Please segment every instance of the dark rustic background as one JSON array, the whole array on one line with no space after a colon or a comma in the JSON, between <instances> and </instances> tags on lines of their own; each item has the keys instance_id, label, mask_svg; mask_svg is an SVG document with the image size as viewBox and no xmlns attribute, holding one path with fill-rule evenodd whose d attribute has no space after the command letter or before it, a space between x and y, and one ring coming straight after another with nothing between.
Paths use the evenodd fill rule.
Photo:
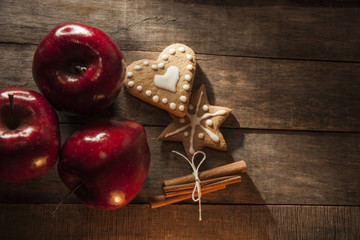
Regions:
<instances>
[{"instance_id":1,"label":"dark rustic background","mask_svg":"<svg viewBox=\"0 0 360 240\"><path fill-rule=\"evenodd\" d=\"M360 239L360 68L360 1L299 1L283 0L271 1L255 0L241 1L171 0L81 1L0 0L0 88L21 87L38 91L31 74L32 58L37 45L52 28L64 22L77 22L94 26L106 32L123 51L128 63L145 58L155 58L168 45L178 42L186 44L197 53L198 63L194 89L204 83L209 94L211 104L233 108L233 113L223 125L222 132L229 146L227 153L205 149L209 159L202 165L205 169L240 160L246 161L249 168L241 183L203 197L203 222L197 222L197 205L190 201L153 210L148 207L147 198L161 193L162 180L191 173L189 166L171 153L171 149L182 151L182 144L159 141L157 137L170 121L167 113L131 96L123 89L115 104L105 111L93 116L71 116L59 113L62 142L83 124L103 116L121 116L138 121L145 125L152 154L152 162L147 180L139 195L127 207L112 211L97 211L86 208L72 195L61 208L54 219L49 214L68 191L59 179L55 167L45 175L21 184L0 183L0 239Z\"/></svg>"}]
</instances>

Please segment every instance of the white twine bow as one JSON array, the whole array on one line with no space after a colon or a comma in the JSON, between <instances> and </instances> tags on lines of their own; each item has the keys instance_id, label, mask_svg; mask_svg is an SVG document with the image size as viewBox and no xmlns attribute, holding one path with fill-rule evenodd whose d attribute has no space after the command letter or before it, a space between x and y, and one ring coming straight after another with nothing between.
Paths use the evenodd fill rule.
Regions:
<instances>
[{"instance_id":1,"label":"white twine bow","mask_svg":"<svg viewBox=\"0 0 360 240\"><path fill-rule=\"evenodd\" d=\"M201 202L201 187L200 180L198 175L199 173L199 169L201 165L206 159L206 155L204 152L200 151L195 152L190 160L185 156L182 154L178 152L173 150L172 152L177 154L182 157L189 163L192 168L194 177L195 177L195 185L192 194L192 200L195 202L199 202L199 221L202 221ZM202 154L203 156L202 160L201 160L197 166L195 166L194 160L198 154ZM196 199L195 196L196 191L198 193L198 197Z\"/></svg>"}]
</instances>

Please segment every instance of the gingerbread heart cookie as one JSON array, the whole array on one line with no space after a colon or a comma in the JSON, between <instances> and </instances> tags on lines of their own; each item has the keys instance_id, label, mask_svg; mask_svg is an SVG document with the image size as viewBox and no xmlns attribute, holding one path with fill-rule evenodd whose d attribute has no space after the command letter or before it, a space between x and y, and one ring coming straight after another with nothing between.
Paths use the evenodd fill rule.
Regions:
<instances>
[{"instance_id":1,"label":"gingerbread heart cookie","mask_svg":"<svg viewBox=\"0 0 360 240\"><path fill-rule=\"evenodd\" d=\"M155 106L163 109L176 116L182 117L186 114L188 107L196 69L196 59L194 51L185 45L176 43L169 46L163 50L156 61L147 59L136 61L132 63L128 66L124 84L127 90L130 94L143 100Z\"/></svg>"}]
</instances>

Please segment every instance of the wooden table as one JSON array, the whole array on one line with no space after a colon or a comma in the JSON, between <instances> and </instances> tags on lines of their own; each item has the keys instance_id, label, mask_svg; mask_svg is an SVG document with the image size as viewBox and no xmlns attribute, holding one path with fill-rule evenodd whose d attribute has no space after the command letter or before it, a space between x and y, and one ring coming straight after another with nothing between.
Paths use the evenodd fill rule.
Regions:
<instances>
[{"instance_id":1,"label":"wooden table","mask_svg":"<svg viewBox=\"0 0 360 240\"><path fill-rule=\"evenodd\" d=\"M189 174L191 170L187 164L172 154L171 150L183 151L181 143L160 141L156 138L171 121L167 113L133 97L123 89L113 107L103 113L85 117L75 117L59 112L62 143L83 124L105 116L121 116L140 122L145 126L152 155L151 167L144 187L132 203L123 208L112 211L90 210L80 203L75 196L70 197L53 218L49 214L68 191L59 179L55 167L45 175L21 184L0 183L0 239L306 239L360 239L360 20L360 11L357 1L302 1L280 0L271 5L265 1L214 1L197 0L167 1L163 0L109 1L104 0L80 1L0 0L0 88L19 87L38 90L32 78L32 58L38 43L52 28L64 22L78 22L94 26L106 32L123 51L128 63L145 58L155 58L168 45L179 42L189 46L197 53L198 65L194 89L205 83L212 104L231 108L233 112L221 129L229 147L227 152L205 149L208 158L202 170L241 160L245 160L249 168L241 183L232 185L228 189L203 196L203 222L198 221L197 204L188 201L155 209L148 208L147 198L161 193L161 182L166 179Z\"/></svg>"}]
</instances>

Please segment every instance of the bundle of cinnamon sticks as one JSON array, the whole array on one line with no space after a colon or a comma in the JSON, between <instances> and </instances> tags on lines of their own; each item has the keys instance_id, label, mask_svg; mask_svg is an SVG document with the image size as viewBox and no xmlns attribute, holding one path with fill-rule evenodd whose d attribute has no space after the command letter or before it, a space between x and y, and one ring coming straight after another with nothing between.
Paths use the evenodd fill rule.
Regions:
<instances>
[{"instance_id":1,"label":"bundle of cinnamon sticks","mask_svg":"<svg viewBox=\"0 0 360 240\"><path fill-rule=\"evenodd\" d=\"M199 174L200 183L201 187L201 193L202 195L223 189L225 189L227 185L237 183L242 181L241 177L239 174L247 171L247 164L243 161L238 161L233 163L225 165L201 172ZM192 195L195 184L195 178L193 174L188 175L168 180L164 180L163 191L164 191L164 195L155 196L149 199L150 204L152 208L156 208L160 207L181 201L192 198ZM195 197L197 197L197 192L195 192Z\"/></svg>"}]
</instances>

